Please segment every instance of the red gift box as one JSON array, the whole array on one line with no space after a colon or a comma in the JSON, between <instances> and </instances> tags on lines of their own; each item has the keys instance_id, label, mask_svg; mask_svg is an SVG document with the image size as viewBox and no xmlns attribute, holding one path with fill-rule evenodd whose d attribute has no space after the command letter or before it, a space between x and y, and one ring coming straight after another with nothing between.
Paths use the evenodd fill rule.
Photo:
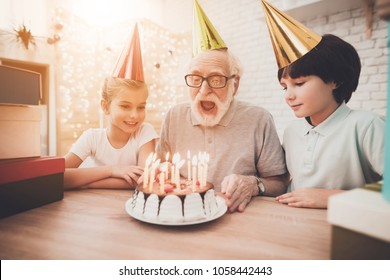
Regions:
<instances>
[{"instance_id":1,"label":"red gift box","mask_svg":"<svg viewBox=\"0 0 390 280\"><path fill-rule=\"evenodd\" d=\"M0 218L1 218L27 210L63 199L64 190L63 185L65 166L65 162L64 158L56 157L40 157L38 158L10 159L4 160L0 160Z\"/></svg>"}]
</instances>

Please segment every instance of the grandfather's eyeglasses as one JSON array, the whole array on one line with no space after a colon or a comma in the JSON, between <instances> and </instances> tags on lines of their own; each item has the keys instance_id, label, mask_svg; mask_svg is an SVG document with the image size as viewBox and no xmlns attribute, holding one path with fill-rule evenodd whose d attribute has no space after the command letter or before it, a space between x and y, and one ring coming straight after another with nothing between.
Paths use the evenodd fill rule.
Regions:
<instances>
[{"instance_id":1,"label":"grandfather's eyeglasses","mask_svg":"<svg viewBox=\"0 0 390 280\"><path fill-rule=\"evenodd\" d=\"M214 75L207 77L203 77L199 75L193 74L189 74L185 76L185 79L187 86L195 88L200 88L205 80L210 88L218 89L219 88L224 88L226 85L228 80L232 79L232 78L236 77L236 75L232 75L228 77L221 75Z\"/></svg>"}]
</instances>

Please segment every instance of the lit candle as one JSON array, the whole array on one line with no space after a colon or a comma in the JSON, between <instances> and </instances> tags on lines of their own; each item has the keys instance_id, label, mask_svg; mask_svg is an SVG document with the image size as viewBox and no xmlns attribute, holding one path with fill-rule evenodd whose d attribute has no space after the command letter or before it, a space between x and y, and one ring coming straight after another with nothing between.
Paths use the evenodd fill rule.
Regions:
<instances>
[{"instance_id":1,"label":"lit candle","mask_svg":"<svg viewBox=\"0 0 390 280\"><path fill-rule=\"evenodd\" d=\"M192 161L192 185L194 191L196 187L197 170L197 156L195 156L197 155L193 156Z\"/></svg>"},{"instance_id":2,"label":"lit candle","mask_svg":"<svg viewBox=\"0 0 390 280\"><path fill-rule=\"evenodd\" d=\"M203 174L202 170L203 166L203 154L199 153L198 160L198 166L197 175L199 176L197 176L200 186L201 188L202 186L202 178Z\"/></svg>"},{"instance_id":3,"label":"lit candle","mask_svg":"<svg viewBox=\"0 0 390 280\"><path fill-rule=\"evenodd\" d=\"M176 165L180 160L180 155L177 153L175 153L172 158L171 175L171 182L174 183L175 183L175 177L176 179L175 174Z\"/></svg>"},{"instance_id":4,"label":"lit candle","mask_svg":"<svg viewBox=\"0 0 390 280\"><path fill-rule=\"evenodd\" d=\"M162 194L164 193L165 177L165 173L163 170L159 175L160 189L160 193Z\"/></svg>"},{"instance_id":5,"label":"lit candle","mask_svg":"<svg viewBox=\"0 0 390 280\"><path fill-rule=\"evenodd\" d=\"M153 153L150 153L145 163L144 174L144 182L143 187L146 188L148 184L149 176L149 165L150 165L152 161Z\"/></svg>"},{"instance_id":6,"label":"lit candle","mask_svg":"<svg viewBox=\"0 0 390 280\"><path fill-rule=\"evenodd\" d=\"M209 155L208 153L205 153L204 160L203 177L203 186L206 186L207 182L208 169Z\"/></svg>"},{"instance_id":7,"label":"lit candle","mask_svg":"<svg viewBox=\"0 0 390 280\"><path fill-rule=\"evenodd\" d=\"M169 151L168 153L167 151L165 158L167 168L164 170L166 170L165 173L166 173L165 175L165 179L168 180L169 178L169 172L168 163L170 155Z\"/></svg>"},{"instance_id":8,"label":"lit candle","mask_svg":"<svg viewBox=\"0 0 390 280\"><path fill-rule=\"evenodd\" d=\"M153 190L153 186L155 174L155 170L152 166L151 170L149 182L149 191L152 192Z\"/></svg>"},{"instance_id":9,"label":"lit candle","mask_svg":"<svg viewBox=\"0 0 390 280\"><path fill-rule=\"evenodd\" d=\"M187 178L190 182L191 180L191 155L189 150L188 149L187 156L187 168L188 166L187 174L188 172Z\"/></svg>"},{"instance_id":10,"label":"lit candle","mask_svg":"<svg viewBox=\"0 0 390 280\"><path fill-rule=\"evenodd\" d=\"M153 184L155 180L155 173L158 166L160 162L160 159L159 159L152 164L150 177L149 184L149 191L152 192L153 190Z\"/></svg>"},{"instance_id":11,"label":"lit candle","mask_svg":"<svg viewBox=\"0 0 390 280\"><path fill-rule=\"evenodd\" d=\"M164 178L166 182L168 180L169 168L169 163L167 162L165 162L161 164L160 171L164 173Z\"/></svg>"},{"instance_id":12,"label":"lit candle","mask_svg":"<svg viewBox=\"0 0 390 280\"><path fill-rule=\"evenodd\" d=\"M165 162L161 165L160 170L162 174L163 172L164 176L164 183L165 185L166 175L166 171L168 168L168 164L169 163Z\"/></svg>"},{"instance_id":13,"label":"lit candle","mask_svg":"<svg viewBox=\"0 0 390 280\"><path fill-rule=\"evenodd\" d=\"M179 191L180 189L180 168L184 165L185 161L184 159L179 162L178 163L176 166L175 174L176 178L175 183L176 183L176 187Z\"/></svg>"},{"instance_id":14,"label":"lit candle","mask_svg":"<svg viewBox=\"0 0 390 280\"><path fill-rule=\"evenodd\" d=\"M175 166L173 163L171 166L171 183L174 183L174 180L175 176L174 178L175 174Z\"/></svg>"}]
</instances>

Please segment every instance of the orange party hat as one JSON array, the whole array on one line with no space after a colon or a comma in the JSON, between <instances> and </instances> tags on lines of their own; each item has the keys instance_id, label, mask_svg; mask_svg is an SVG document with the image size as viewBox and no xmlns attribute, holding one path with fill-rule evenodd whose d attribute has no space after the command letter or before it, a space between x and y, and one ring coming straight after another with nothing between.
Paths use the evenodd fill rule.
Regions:
<instances>
[{"instance_id":1,"label":"orange party hat","mask_svg":"<svg viewBox=\"0 0 390 280\"><path fill-rule=\"evenodd\" d=\"M208 18L196 0L194 1L193 20L193 57L200 53L209 50L218 49L222 49L227 48L224 42Z\"/></svg>"},{"instance_id":2,"label":"orange party hat","mask_svg":"<svg viewBox=\"0 0 390 280\"><path fill-rule=\"evenodd\" d=\"M268 3L264 0L261 0L271 40L279 69L287 66L295 61L310 51L321 41L322 37L312 31L297 21Z\"/></svg>"},{"instance_id":3,"label":"orange party hat","mask_svg":"<svg viewBox=\"0 0 390 280\"><path fill-rule=\"evenodd\" d=\"M144 82L144 78L142 58L140 43L138 28L137 22L134 26L134 29L132 35L127 43L123 49L120 55L112 72L112 76L115 77L122 78Z\"/></svg>"}]
</instances>

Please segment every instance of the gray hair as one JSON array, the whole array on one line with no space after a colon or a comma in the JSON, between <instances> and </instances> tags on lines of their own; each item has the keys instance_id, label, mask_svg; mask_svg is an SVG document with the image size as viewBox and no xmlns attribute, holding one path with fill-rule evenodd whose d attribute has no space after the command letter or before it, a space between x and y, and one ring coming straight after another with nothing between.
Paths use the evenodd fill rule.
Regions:
<instances>
[{"instance_id":1,"label":"gray hair","mask_svg":"<svg viewBox=\"0 0 390 280\"><path fill-rule=\"evenodd\" d=\"M241 77L243 73L243 69L240 61L230 50L226 49L217 49L213 50L209 50L208 52L223 52L226 54L228 62L229 68L228 70L230 75L232 75L234 74L240 77ZM196 61L197 57L196 55L195 57L190 60L187 66L187 70L190 69L194 62ZM201 52L200 55L202 54Z\"/></svg>"}]
</instances>

